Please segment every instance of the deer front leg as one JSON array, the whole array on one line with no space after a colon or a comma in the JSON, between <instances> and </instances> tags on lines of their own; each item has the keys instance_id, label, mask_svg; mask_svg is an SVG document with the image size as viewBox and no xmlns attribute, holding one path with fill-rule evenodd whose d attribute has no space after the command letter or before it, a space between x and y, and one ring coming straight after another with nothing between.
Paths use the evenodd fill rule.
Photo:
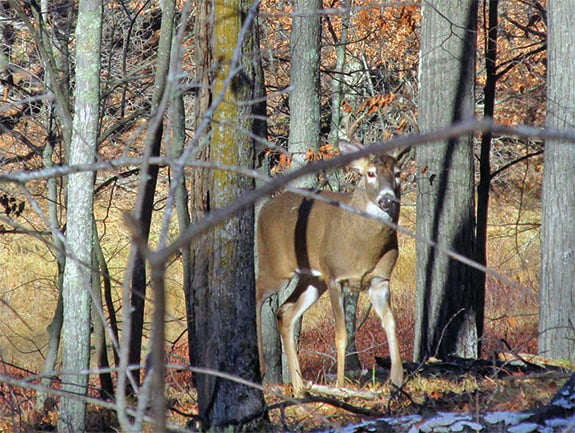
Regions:
<instances>
[{"instance_id":1,"label":"deer front leg","mask_svg":"<svg viewBox=\"0 0 575 433\"><path fill-rule=\"evenodd\" d=\"M374 309L382 321L382 325L386 333L390 353L391 363L391 370L390 377L391 381L395 386L400 387L403 385L403 368L399 349L399 345L396 333L396 325L390 303L390 299L389 280L381 278L373 277L370 283L370 287L368 291L369 297Z\"/></svg>"},{"instance_id":2,"label":"deer front leg","mask_svg":"<svg viewBox=\"0 0 575 433\"><path fill-rule=\"evenodd\" d=\"M337 386L342 387L344 386L345 360L345 352L347 345L347 332L345 324L345 319L343 301L343 293L339 284L332 282L329 289L330 300L335 320L335 340L337 359Z\"/></svg>"},{"instance_id":3,"label":"deer front leg","mask_svg":"<svg viewBox=\"0 0 575 433\"><path fill-rule=\"evenodd\" d=\"M314 304L321 295L326 289L325 283L319 281L313 284L304 284L305 282L300 280L295 290L279 309L277 314L279 329L287 360L295 396L298 397L305 395L305 389L298 359L294 333L295 325L297 321L310 306Z\"/></svg>"}]
</instances>

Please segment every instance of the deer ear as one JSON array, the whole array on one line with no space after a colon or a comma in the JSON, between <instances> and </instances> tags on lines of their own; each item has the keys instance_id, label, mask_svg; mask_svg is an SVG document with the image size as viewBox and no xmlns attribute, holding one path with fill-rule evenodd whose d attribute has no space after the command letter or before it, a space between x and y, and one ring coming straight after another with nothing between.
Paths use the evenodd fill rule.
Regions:
<instances>
[{"instance_id":1,"label":"deer ear","mask_svg":"<svg viewBox=\"0 0 575 433\"><path fill-rule=\"evenodd\" d=\"M359 144L343 140L340 140L338 144L341 153L344 154L352 153L358 151L364 147ZM349 164L350 168L357 170L362 174L364 170L368 160L365 158L361 158L353 161Z\"/></svg>"},{"instance_id":2,"label":"deer ear","mask_svg":"<svg viewBox=\"0 0 575 433\"><path fill-rule=\"evenodd\" d=\"M338 143L338 147L339 147L341 153L344 154L355 152L361 149L363 147L359 145L348 141L342 140L341 139Z\"/></svg>"}]
</instances>

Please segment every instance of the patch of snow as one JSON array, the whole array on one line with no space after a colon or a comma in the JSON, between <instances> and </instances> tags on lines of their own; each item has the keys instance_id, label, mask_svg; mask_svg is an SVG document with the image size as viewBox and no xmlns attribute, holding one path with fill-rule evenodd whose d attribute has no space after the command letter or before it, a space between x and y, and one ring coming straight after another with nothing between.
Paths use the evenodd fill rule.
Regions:
<instances>
[{"instance_id":1,"label":"patch of snow","mask_svg":"<svg viewBox=\"0 0 575 433\"><path fill-rule=\"evenodd\" d=\"M365 421L357 423L354 424L339 428L336 431L339 433L353 433L357 431L361 428L361 431L376 431L376 427L374 422L372 421Z\"/></svg>"},{"instance_id":2,"label":"patch of snow","mask_svg":"<svg viewBox=\"0 0 575 433\"><path fill-rule=\"evenodd\" d=\"M396 417L390 418L383 418L384 421L391 425L399 425L405 427L411 426L416 423L421 421L423 416L416 414L413 415L411 415L399 417L395 418Z\"/></svg>"},{"instance_id":3,"label":"patch of snow","mask_svg":"<svg viewBox=\"0 0 575 433\"><path fill-rule=\"evenodd\" d=\"M421 432L428 433L438 433L461 432L467 427L470 429L477 431L481 431L484 427L473 421L471 414L453 413L437 413L439 415L426 421L418 427L412 426L409 433Z\"/></svg>"},{"instance_id":4,"label":"patch of snow","mask_svg":"<svg viewBox=\"0 0 575 433\"><path fill-rule=\"evenodd\" d=\"M533 432L537 430L539 426L539 424L533 423L521 423L523 424L519 424L509 427L507 431L510 433L529 433Z\"/></svg>"},{"instance_id":5,"label":"patch of snow","mask_svg":"<svg viewBox=\"0 0 575 433\"><path fill-rule=\"evenodd\" d=\"M559 406L562 407L566 409L571 409L575 407L575 403L572 401L570 401L562 397L555 400L551 403L555 406Z\"/></svg>"},{"instance_id":6,"label":"patch of snow","mask_svg":"<svg viewBox=\"0 0 575 433\"><path fill-rule=\"evenodd\" d=\"M537 431L539 433L554 433L554 429L552 427L546 426L540 426Z\"/></svg>"},{"instance_id":7,"label":"patch of snow","mask_svg":"<svg viewBox=\"0 0 575 433\"><path fill-rule=\"evenodd\" d=\"M545 424L550 427L554 428L559 427L564 427L573 422L573 420L566 419L562 418L555 418L551 419L545 420Z\"/></svg>"},{"instance_id":8,"label":"patch of snow","mask_svg":"<svg viewBox=\"0 0 575 433\"><path fill-rule=\"evenodd\" d=\"M531 416L531 413L520 413L508 412L502 411L504 412L494 412L485 414L484 417L485 421L491 424L497 424L501 422L505 422L505 425L517 424Z\"/></svg>"},{"instance_id":9,"label":"patch of snow","mask_svg":"<svg viewBox=\"0 0 575 433\"><path fill-rule=\"evenodd\" d=\"M421 415L414 414L416 415L412 415L397 417L391 417L379 418L374 421L364 421L336 429L338 433L354 433L358 431L365 432L378 432L378 423L385 423L391 426L400 426L405 429L412 427L416 423L421 421L422 419Z\"/></svg>"}]
</instances>

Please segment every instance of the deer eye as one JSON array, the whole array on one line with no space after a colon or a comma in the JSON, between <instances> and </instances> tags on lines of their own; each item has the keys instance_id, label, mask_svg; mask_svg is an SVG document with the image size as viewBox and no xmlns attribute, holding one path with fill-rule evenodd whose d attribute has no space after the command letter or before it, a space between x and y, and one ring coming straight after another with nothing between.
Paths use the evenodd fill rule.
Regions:
<instances>
[{"instance_id":1,"label":"deer eye","mask_svg":"<svg viewBox=\"0 0 575 433\"><path fill-rule=\"evenodd\" d=\"M376 173L375 170L370 170L367 172L367 176L370 178L374 178L376 177Z\"/></svg>"}]
</instances>

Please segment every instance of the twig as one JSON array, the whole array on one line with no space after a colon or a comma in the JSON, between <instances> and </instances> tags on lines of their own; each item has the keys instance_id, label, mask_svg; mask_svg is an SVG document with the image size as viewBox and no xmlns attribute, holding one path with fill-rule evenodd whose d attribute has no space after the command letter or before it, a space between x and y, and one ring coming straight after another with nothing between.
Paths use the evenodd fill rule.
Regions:
<instances>
[{"instance_id":1,"label":"twig","mask_svg":"<svg viewBox=\"0 0 575 433\"><path fill-rule=\"evenodd\" d=\"M312 384L306 389L310 392L324 396L331 396L341 398L359 398L367 400L374 400L380 397L382 393L377 393L366 391L354 390L346 388L333 387L324 385Z\"/></svg>"},{"instance_id":2,"label":"twig","mask_svg":"<svg viewBox=\"0 0 575 433\"><path fill-rule=\"evenodd\" d=\"M381 414L377 411L352 405L331 397L323 396L308 396L303 398L288 400L273 404L268 406L268 411L278 409L282 410L288 407L296 405L302 405L310 403L325 403L337 408L345 410L352 413L364 416L376 416Z\"/></svg>"}]
</instances>

